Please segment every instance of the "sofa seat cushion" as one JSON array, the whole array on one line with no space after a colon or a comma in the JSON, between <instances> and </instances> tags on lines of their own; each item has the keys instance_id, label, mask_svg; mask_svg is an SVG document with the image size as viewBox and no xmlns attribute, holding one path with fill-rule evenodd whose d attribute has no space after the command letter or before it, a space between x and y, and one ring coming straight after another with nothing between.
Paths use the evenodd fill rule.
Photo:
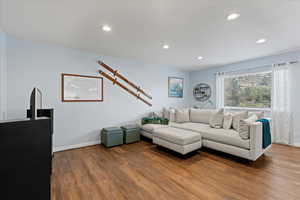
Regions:
<instances>
[{"instance_id":1,"label":"sofa seat cushion","mask_svg":"<svg viewBox=\"0 0 300 200\"><path fill-rule=\"evenodd\" d=\"M171 127L184 129L187 130L194 131L200 133L201 133L201 130L204 130L211 127L210 126L209 124L199 123L191 123L193 122L185 123L174 123L174 122L169 124Z\"/></svg>"},{"instance_id":2,"label":"sofa seat cushion","mask_svg":"<svg viewBox=\"0 0 300 200\"><path fill-rule=\"evenodd\" d=\"M250 149L250 140L245 140L240 137L238 132L232 129L220 129L212 128L208 128L206 129L200 130L202 137L208 140L213 140L211 141L219 142L225 144L231 145L242 148L246 149Z\"/></svg>"},{"instance_id":3,"label":"sofa seat cushion","mask_svg":"<svg viewBox=\"0 0 300 200\"><path fill-rule=\"evenodd\" d=\"M233 129L221 129L211 128L210 125L202 123L193 123L189 122L191 123L185 123L181 124L177 123L171 123L170 126L187 130L198 132L201 134L203 139L211 140L217 142L219 142L225 144L231 145L242 148L246 149L250 149L250 140L244 140L240 137L238 132Z\"/></svg>"},{"instance_id":4,"label":"sofa seat cushion","mask_svg":"<svg viewBox=\"0 0 300 200\"><path fill-rule=\"evenodd\" d=\"M149 132L153 133L154 130L163 128L167 128L169 127L168 125L156 124L145 124L141 126L142 129Z\"/></svg>"},{"instance_id":5,"label":"sofa seat cushion","mask_svg":"<svg viewBox=\"0 0 300 200\"><path fill-rule=\"evenodd\" d=\"M186 145L201 141L201 135L198 133L182 129L174 128L173 127L169 127L169 128L158 129L153 132L154 137L158 137L159 138L175 144L182 145Z\"/></svg>"}]
</instances>

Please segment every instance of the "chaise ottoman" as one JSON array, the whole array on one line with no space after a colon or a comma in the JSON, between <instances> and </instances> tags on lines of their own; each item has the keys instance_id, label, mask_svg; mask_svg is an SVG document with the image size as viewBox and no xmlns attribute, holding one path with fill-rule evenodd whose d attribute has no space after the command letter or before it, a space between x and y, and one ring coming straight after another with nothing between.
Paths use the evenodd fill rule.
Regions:
<instances>
[{"instance_id":1,"label":"chaise ottoman","mask_svg":"<svg viewBox=\"0 0 300 200\"><path fill-rule=\"evenodd\" d=\"M201 138L201 134L196 132L186 130L170 127L166 128L164 128L155 130L155 132L153 132L153 143L175 151L184 155L188 153L196 150L200 148L201 148L202 144Z\"/></svg>"}]
</instances>

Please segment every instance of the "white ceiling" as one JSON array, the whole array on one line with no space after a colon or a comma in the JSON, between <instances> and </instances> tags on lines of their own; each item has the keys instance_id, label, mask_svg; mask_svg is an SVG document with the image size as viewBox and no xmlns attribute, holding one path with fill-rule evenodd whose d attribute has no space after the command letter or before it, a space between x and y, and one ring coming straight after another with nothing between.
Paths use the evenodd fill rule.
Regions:
<instances>
[{"instance_id":1,"label":"white ceiling","mask_svg":"<svg viewBox=\"0 0 300 200\"><path fill-rule=\"evenodd\" d=\"M135 59L143 62L175 67L187 70L219 65L283 52L300 48L300 0L1 0L0 20L1 26L8 34L21 38L63 45L68 47L77 48L105 55ZM226 16L234 11L241 14L240 18L234 21L227 21ZM112 27L112 32L102 32L101 27L105 23ZM267 43L258 45L254 41L264 37L269 39ZM170 49L166 50L161 48L164 43L170 44ZM201 61L197 60L198 55L205 58Z\"/></svg>"}]
</instances>

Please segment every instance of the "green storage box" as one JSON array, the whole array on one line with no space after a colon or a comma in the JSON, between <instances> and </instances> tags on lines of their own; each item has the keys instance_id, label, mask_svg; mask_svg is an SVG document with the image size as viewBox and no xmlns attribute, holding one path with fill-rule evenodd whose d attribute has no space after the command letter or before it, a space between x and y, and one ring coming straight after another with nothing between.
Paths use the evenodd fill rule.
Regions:
<instances>
[{"instance_id":1,"label":"green storage box","mask_svg":"<svg viewBox=\"0 0 300 200\"><path fill-rule=\"evenodd\" d=\"M136 142L140 141L140 128L136 125L126 125L121 127L123 131L124 143L127 144Z\"/></svg>"},{"instance_id":2,"label":"green storage box","mask_svg":"<svg viewBox=\"0 0 300 200\"><path fill-rule=\"evenodd\" d=\"M111 147L123 144L123 130L121 128L115 127L110 127L108 128L103 128L101 132L101 142L104 146L109 147Z\"/></svg>"}]
</instances>

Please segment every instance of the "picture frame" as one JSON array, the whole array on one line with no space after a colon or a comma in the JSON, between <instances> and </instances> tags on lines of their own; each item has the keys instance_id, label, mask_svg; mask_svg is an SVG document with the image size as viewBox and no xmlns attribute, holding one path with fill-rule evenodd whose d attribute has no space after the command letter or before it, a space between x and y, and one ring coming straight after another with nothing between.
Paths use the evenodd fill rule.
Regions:
<instances>
[{"instance_id":1,"label":"picture frame","mask_svg":"<svg viewBox=\"0 0 300 200\"><path fill-rule=\"evenodd\" d=\"M168 77L168 96L172 98L183 98L184 86L184 78L176 77Z\"/></svg>"},{"instance_id":2,"label":"picture frame","mask_svg":"<svg viewBox=\"0 0 300 200\"><path fill-rule=\"evenodd\" d=\"M83 75L73 74L62 73L61 76L61 98L62 102L102 102L103 100L103 79L102 77L94 76L87 76Z\"/></svg>"}]
</instances>

